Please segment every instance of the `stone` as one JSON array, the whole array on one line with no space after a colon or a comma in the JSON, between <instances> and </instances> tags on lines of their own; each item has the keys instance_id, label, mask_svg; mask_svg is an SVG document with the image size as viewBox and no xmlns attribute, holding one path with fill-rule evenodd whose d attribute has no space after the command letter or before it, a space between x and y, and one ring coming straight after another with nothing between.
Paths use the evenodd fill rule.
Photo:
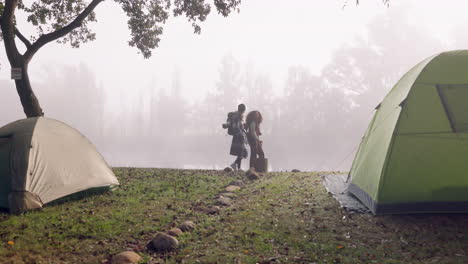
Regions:
<instances>
[{"instance_id":1,"label":"stone","mask_svg":"<svg viewBox=\"0 0 468 264\"><path fill-rule=\"evenodd\" d=\"M174 237L167 234L160 232L162 233L158 233L154 239L150 241L150 242L147 246L148 249L158 252L166 252L175 250L178 246L179 244L178 240Z\"/></svg>"},{"instance_id":2,"label":"stone","mask_svg":"<svg viewBox=\"0 0 468 264\"><path fill-rule=\"evenodd\" d=\"M188 232L194 230L195 226L195 224L191 221L186 221L184 222L180 225L179 226L180 230L184 232Z\"/></svg>"},{"instance_id":3,"label":"stone","mask_svg":"<svg viewBox=\"0 0 468 264\"><path fill-rule=\"evenodd\" d=\"M301 172L301 171L297 169L293 169L292 172L295 173Z\"/></svg>"},{"instance_id":4,"label":"stone","mask_svg":"<svg viewBox=\"0 0 468 264\"><path fill-rule=\"evenodd\" d=\"M241 189L241 187L234 185L230 185L228 186L224 189L228 192L232 192L237 191Z\"/></svg>"},{"instance_id":5,"label":"stone","mask_svg":"<svg viewBox=\"0 0 468 264\"><path fill-rule=\"evenodd\" d=\"M218 206L211 206L207 207L196 207L195 209L196 211L210 215L218 214L221 208Z\"/></svg>"},{"instance_id":6,"label":"stone","mask_svg":"<svg viewBox=\"0 0 468 264\"><path fill-rule=\"evenodd\" d=\"M228 185L240 186L238 187L244 187L245 185L245 183L244 182L240 180L237 180L232 182Z\"/></svg>"},{"instance_id":7,"label":"stone","mask_svg":"<svg viewBox=\"0 0 468 264\"><path fill-rule=\"evenodd\" d=\"M260 176L259 175L255 170L250 169L250 171L249 169L246 173L247 178L250 180L255 180L259 179Z\"/></svg>"},{"instance_id":8,"label":"stone","mask_svg":"<svg viewBox=\"0 0 468 264\"><path fill-rule=\"evenodd\" d=\"M174 237L178 237L178 236L182 235L183 232L182 231L180 228L173 228L169 230L168 233L170 235Z\"/></svg>"},{"instance_id":9,"label":"stone","mask_svg":"<svg viewBox=\"0 0 468 264\"><path fill-rule=\"evenodd\" d=\"M113 256L111 264L134 264L139 262L142 258L136 253L132 251L125 251Z\"/></svg>"},{"instance_id":10,"label":"stone","mask_svg":"<svg viewBox=\"0 0 468 264\"><path fill-rule=\"evenodd\" d=\"M232 172L233 170L233 168L229 167L227 167L223 170L227 172Z\"/></svg>"},{"instance_id":11,"label":"stone","mask_svg":"<svg viewBox=\"0 0 468 264\"><path fill-rule=\"evenodd\" d=\"M218 214L221 209L219 206L212 206L208 208L207 209L206 213L210 215Z\"/></svg>"},{"instance_id":12,"label":"stone","mask_svg":"<svg viewBox=\"0 0 468 264\"><path fill-rule=\"evenodd\" d=\"M223 196L219 196L221 197L217 198L217 204L224 206L228 206L232 205L232 199L228 197Z\"/></svg>"},{"instance_id":13,"label":"stone","mask_svg":"<svg viewBox=\"0 0 468 264\"><path fill-rule=\"evenodd\" d=\"M224 192L220 193L217 197L218 198L222 196L228 197L231 198L236 196L236 194L231 192Z\"/></svg>"}]
</instances>

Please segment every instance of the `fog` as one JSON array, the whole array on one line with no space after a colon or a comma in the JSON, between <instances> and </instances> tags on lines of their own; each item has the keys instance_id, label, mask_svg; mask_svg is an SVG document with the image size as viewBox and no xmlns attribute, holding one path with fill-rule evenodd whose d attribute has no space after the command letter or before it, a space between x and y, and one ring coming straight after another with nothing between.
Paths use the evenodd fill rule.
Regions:
<instances>
[{"instance_id":1,"label":"fog","mask_svg":"<svg viewBox=\"0 0 468 264\"><path fill-rule=\"evenodd\" d=\"M236 110L238 103L246 103L247 111L259 110L265 118L262 127L265 152L272 170L347 170L375 108L391 88L405 72L422 60L439 52L468 47L468 39L465 33L468 23L462 11L468 8L466 1L392 1L390 7L384 7L379 0L364 1L357 7L349 3L344 10L342 1L287 1L258 0L242 3L240 13L226 19L212 14L203 26L201 35L193 35L190 24L178 18L167 24L160 47L148 61L125 43L129 37L124 16L113 2L105 2L97 11L98 23L93 26L97 34L97 40L78 49L73 49L57 44L46 47L34 58L30 67L30 79L46 116L64 121L79 130L92 141L112 166L193 168L224 168L236 158L229 155L231 138L221 126L226 120L227 113ZM3 49L0 53L0 126L25 117L12 81L8 79L10 70Z\"/></svg>"}]
</instances>

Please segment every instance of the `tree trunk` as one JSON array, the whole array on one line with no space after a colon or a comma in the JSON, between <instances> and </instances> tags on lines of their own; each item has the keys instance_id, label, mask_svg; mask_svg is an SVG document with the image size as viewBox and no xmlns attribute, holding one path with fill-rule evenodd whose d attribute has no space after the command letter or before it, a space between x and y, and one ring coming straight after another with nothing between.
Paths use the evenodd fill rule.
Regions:
<instances>
[{"instance_id":1,"label":"tree trunk","mask_svg":"<svg viewBox=\"0 0 468 264\"><path fill-rule=\"evenodd\" d=\"M31 87L28 74L28 64L35 52L38 48L35 49L26 57L20 54L15 42L16 33L14 13L18 3L18 0L6 0L2 3L5 3L3 11L0 18L0 26L6 53L9 61L12 68L21 68L21 79L15 81L17 90L25 113L27 117L35 117L44 115L37 99ZM28 48L28 52L30 49L30 42L25 43Z\"/></svg>"},{"instance_id":2,"label":"tree trunk","mask_svg":"<svg viewBox=\"0 0 468 264\"><path fill-rule=\"evenodd\" d=\"M28 118L33 117L43 116L44 114L40 106L39 102L32 89L31 86L28 74L28 66L26 65L21 66L22 72L22 78L18 80L15 80L17 92L18 92L23 108L24 112Z\"/></svg>"}]
</instances>

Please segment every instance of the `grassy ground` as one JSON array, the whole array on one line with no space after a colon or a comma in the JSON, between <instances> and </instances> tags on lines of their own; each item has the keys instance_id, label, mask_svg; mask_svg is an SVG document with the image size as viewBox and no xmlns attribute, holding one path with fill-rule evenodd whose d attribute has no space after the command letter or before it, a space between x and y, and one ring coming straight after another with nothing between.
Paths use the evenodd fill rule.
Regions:
<instances>
[{"instance_id":1,"label":"grassy ground","mask_svg":"<svg viewBox=\"0 0 468 264\"><path fill-rule=\"evenodd\" d=\"M121 187L112 192L58 205L48 206L41 210L18 216L0 213L0 263L108 263L113 254L130 249L138 252L143 258L143 263L464 263L468 263L468 215L432 215L374 216L366 214L348 214L340 208L335 200L326 193L316 173L271 173L254 182L246 181L247 185L236 193L233 205L225 208L217 215L207 215L196 209L216 203L214 197L231 181L243 178L243 174L217 171L116 168L115 172L121 183ZM180 246L176 252L164 254L151 253L144 248L147 243L158 231L165 231L186 220L193 220L197 225L195 231L185 234L179 238Z\"/></svg>"}]
</instances>

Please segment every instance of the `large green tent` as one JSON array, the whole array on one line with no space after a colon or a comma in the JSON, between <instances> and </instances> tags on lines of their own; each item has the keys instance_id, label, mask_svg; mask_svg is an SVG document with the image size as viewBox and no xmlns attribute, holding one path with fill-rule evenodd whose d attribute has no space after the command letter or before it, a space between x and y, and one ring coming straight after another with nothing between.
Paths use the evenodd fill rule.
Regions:
<instances>
[{"instance_id":1,"label":"large green tent","mask_svg":"<svg viewBox=\"0 0 468 264\"><path fill-rule=\"evenodd\" d=\"M5 208L15 213L40 208L45 204L74 194L105 189L118 185L118 181L100 153L96 149L91 142L75 129L59 121L43 117L36 117L19 120L0 128L0 208Z\"/></svg>"},{"instance_id":2,"label":"large green tent","mask_svg":"<svg viewBox=\"0 0 468 264\"><path fill-rule=\"evenodd\" d=\"M462 50L442 53L426 59L407 72L377 107L373 118L363 138L353 163L350 173L351 182L348 190L358 198L376 214L439 212L468 212L468 51Z\"/></svg>"}]
</instances>

